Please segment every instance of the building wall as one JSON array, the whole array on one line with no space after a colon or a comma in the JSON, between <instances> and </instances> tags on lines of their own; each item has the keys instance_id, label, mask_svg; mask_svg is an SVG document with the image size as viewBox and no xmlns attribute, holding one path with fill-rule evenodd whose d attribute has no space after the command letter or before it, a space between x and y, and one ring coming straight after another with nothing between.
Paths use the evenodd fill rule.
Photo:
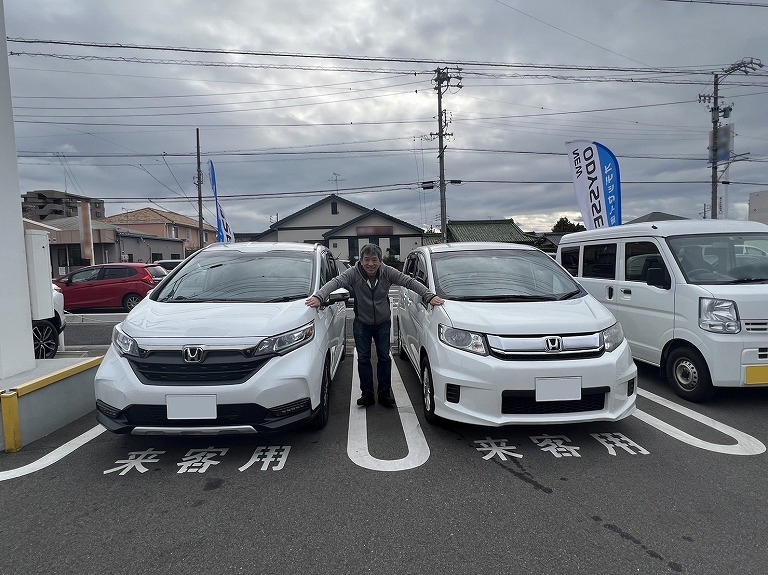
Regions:
<instances>
[{"instance_id":1,"label":"building wall","mask_svg":"<svg viewBox=\"0 0 768 575\"><path fill-rule=\"evenodd\" d=\"M768 190L762 191L750 193L749 196L748 220L768 224Z\"/></svg>"}]
</instances>

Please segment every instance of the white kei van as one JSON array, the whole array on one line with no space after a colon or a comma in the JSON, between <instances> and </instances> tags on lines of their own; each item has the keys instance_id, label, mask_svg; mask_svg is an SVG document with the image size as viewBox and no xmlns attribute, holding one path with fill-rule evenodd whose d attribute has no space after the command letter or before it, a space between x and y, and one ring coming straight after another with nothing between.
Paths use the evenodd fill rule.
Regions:
<instances>
[{"instance_id":1,"label":"white kei van","mask_svg":"<svg viewBox=\"0 0 768 575\"><path fill-rule=\"evenodd\" d=\"M711 397L716 387L767 386L768 382L768 226L757 222L725 220L676 220L632 224L573 233L562 237L556 258L597 299L606 306L621 323L635 359L659 367L679 396L692 401L701 401Z\"/></svg>"}]
</instances>

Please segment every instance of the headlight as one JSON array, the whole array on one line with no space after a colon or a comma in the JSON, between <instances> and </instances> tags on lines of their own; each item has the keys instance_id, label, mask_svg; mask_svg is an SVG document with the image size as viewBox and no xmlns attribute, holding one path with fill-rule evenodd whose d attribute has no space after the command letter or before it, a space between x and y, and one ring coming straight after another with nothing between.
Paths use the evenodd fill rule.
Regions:
<instances>
[{"instance_id":1,"label":"headlight","mask_svg":"<svg viewBox=\"0 0 768 575\"><path fill-rule=\"evenodd\" d=\"M475 333L442 325L438 326L439 335L439 339L444 343L452 347L480 355L488 355L484 337L482 334Z\"/></svg>"},{"instance_id":2,"label":"headlight","mask_svg":"<svg viewBox=\"0 0 768 575\"><path fill-rule=\"evenodd\" d=\"M314 338L315 330L314 320L298 329L292 331L266 338L259 343L256 350L255 355L276 354L281 355L289 352L310 342Z\"/></svg>"},{"instance_id":3,"label":"headlight","mask_svg":"<svg viewBox=\"0 0 768 575\"><path fill-rule=\"evenodd\" d=\"M602 331L602 336L606 352L611 352L617 349L624 340L625 338L621 325L617 322L612 326Z\"/></svg>"},{"instance_id":4,"label":"headlight","mask_svg":"<svg viewBox=\"0 0 768 575\"><path fill-rule=\"evenodd\" d=\"M732 300L728 300L709 298L700 298L699 313L699 327L704 330L717 333L739 333L741 329L736 303Z\"/></svg>"},{"instance_id":5,"label":"headlight","mask_svg":"<svg viewBox=\"0 0 768 575\"><path fill-rule=\"evenodd\" d=\"M113 328L112 339L113 344L121 355L129 355L139 357L139 350L137 342L132 338L123 332L119 324Z\"/></svg>"}]
</instances>

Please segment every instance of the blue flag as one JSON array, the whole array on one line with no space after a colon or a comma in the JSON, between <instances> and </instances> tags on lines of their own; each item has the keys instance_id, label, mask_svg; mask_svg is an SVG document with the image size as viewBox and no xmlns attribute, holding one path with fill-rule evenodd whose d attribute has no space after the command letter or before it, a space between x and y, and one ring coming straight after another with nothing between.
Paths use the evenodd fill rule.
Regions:
<instances>
[{"instance_id":1,"label":"blue flag","mask_svg":"<svg viewBox=\"0 0 768 575\"><path fill-rule=\"evenodd\" d=\"M227 221L223 210L218 199L215 172L212 160L209 160L209 173L215 201L217 221L217 241L220 243L229 243L234 241L234 234Z\"/></svg>"},{"instance_id":2,"label":"blue flag","mask_svg":"<svg viewBox=\"0 0 768 575\"><path fill-rule=\"evenodd\" d=\"M566 144L576 196L584 221L584 226L589 229L622 225L621 192L619 165L616 157L608 148L598 142L580 141L571 141Z\"/></svg>"}]
</instances>

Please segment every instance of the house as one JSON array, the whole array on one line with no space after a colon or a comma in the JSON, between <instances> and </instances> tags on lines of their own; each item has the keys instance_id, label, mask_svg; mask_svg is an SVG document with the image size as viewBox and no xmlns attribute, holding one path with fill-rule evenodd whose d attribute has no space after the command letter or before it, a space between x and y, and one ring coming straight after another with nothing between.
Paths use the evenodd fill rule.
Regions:
<instances>
[{"instance_id":1,"label":"house","mask_svg":"<svg viewBox=\"0 0 768 575\"><path fill-rule=\"evenodd\" d=\"M35 190L22 194L22 216L27 219L44 222L56 219L77 216L79 212L80 203L88 203L92 220L103 218L106 212L103 200L76 195L56 190Z\"/></svg>"},{"instance_id":2,"label":"house","mask_svg":"<svg viewBox=\"0 0 768 575\"><path fill-rule=\"evenodd\" d=\"M177 213L151 208L143 208L103 218L101 221L129 228L134 231L158 237L183 240L184 249L179 256L183 258L198 250L200 246L199 222L189 217ZM217 229L211 225L203 223L203 247L217 242ZM178 259L175 257L157 259Z\"/></svg>"},{"instance_id":3,"label":"house","mask_svg":"<svg viewBox=\"0 0 768 575\"><path fill-rule=\"evenodd\" d=\"M183 252L184 244L182 240L163 238L134 231L101 221L91 221L91 239L94 257L87 259L83 244L82 224L79 216L50 219L45 222L35 221L27 218L23 219L24 230L41 230L48 233L51 268L51 277L57 277L77 268L89 265L124 261L131 262L146 262L177 257Z\"/></svg>"},{"instance_id":4,"label":"house","mask_svg":"<svg viewBox=\"0 0 768 575\"><path fill-rule=\"evenodd\" d=\"M629 221L622 223L626 224L635 223L651 222L656 221L679 220L688 219L684 217L666 213L654 211Z\"/></svg>"},{"instance_id":5,"label":"house","mask_svg":"<svg viewBox=\"0 0 768 575\"><path fill-rule=\"evenodd\" d=\"M236 241L320 243L329 247L334 256L339 259L355 260L359 254L359 250L367 243L375 243L380 247L391 263L397 262L416 246L422 245L423 229L374 209L370 209L336 195L332 194L315 203L288 216L272 224L268 230L255 234L235 233Z\"/></svg>"}]
</instances>

